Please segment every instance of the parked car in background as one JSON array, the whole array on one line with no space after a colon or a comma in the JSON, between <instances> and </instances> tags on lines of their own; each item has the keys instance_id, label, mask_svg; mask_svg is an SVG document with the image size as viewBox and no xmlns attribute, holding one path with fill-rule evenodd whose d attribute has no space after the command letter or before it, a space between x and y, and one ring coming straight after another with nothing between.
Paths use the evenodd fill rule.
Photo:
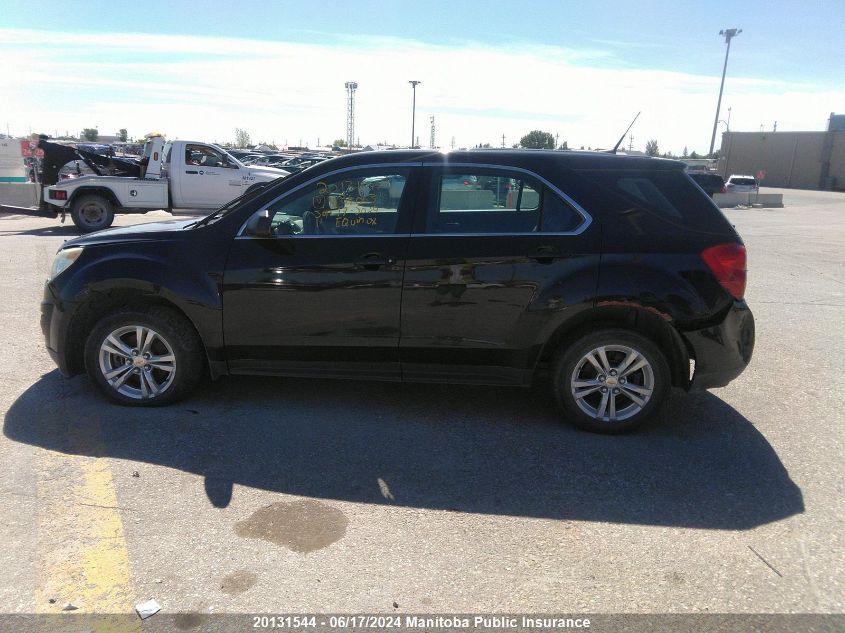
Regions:
<instances>
[{"instance_id":1,"label":"parked car in background","mask_svg":"<svg viewBox=\"0 0 845 633\"><path fill-rule=\"evenodd\" d=\"M260 166L267 166L276 167L292 157L290 155L280 154L267 154L253 158L250 163L251 165Z\"/></svg>"},{"instance_id":2,"label":"parked car in background","mask_svg":"<svg viewBox=\"0 0 845 633\"><path fill-rule=\"evenodd\" d=\"M732 225L676 161L590 152L397 150L346 155L258 187L199 221L179 220L115 228L65 242L56 256L41 307L41 324L49 352L64 376L86 372L108 398L122 405L167 405L187 395L203 375L246 374L527 386L542 378L559 406L562 419L594 432L634 430L654 413L672 386L687 390L725 386L747 367L754 347L754 319L745 301L746 249ZM484 182L485 189L462 184Z\"/></svg>"},{"instance_id":3,"label":"parked car in background","mask_svg":"<svg viewBox=\"0 0 845 633\"><path fill-rule=\"evenodd\" d=\"M712 197L717 193L725 193L725 182L721 175L705 172L698 171L694 172L691 171L687 174L707 193Z\"/></svg>"},{"instance_id":4,"label":"parked car in background","mask_svg":"<svg viewBox=\"0 0 845 633\"><path fill-rule=\"evenodd\" d=\"M758 183L755 177L748 175L731 175L725 185L725 191L728 193L744 193L748 192L753 193L758 191Z\"/></svg>"},{"instance_id":5,"label":"parked car in background","mask_svg":"<svg viewBox=\"0 0 845 633\"><path fill-rule=\"evenodd\" d=\"M247 165L251 165L255 163L255 161L260 160L264 157L262 154L247 154L246 156L240 159L243 164Z\"/></svg>"},{"instance_id":6,"label":"parked car in background","mask_svg":"<svg viewBox=\"0 0 845 633\"><path fill-rule=\"evenodd\" d=\"M298 172L325 161L327 158L319 156L297 156L281 162L276 165L278 167L292 173Z\"/></svg>"},{"instance_id":7,"label":"parked car in background","mask_svg":"<svg viewBox=\"0 0 845 633\"><path fill-rule=\"evenodd\" d=\"M480 189L479 180L478 176L470 174L456 174L443 177L443 187L450 189Z\"/></svg>"}]
</instances>

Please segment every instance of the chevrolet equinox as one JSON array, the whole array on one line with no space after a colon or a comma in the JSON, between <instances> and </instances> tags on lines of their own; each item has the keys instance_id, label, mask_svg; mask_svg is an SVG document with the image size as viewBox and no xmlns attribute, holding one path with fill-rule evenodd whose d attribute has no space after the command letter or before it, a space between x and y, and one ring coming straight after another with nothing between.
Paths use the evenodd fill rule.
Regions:
<instances>
[{"instance_id":1,"label":"chevrolet equinox","mask_svg":"<svg viewBox=\"0 0 845 633\"><path fill-rule=\"evenodd\" d=\"M613 432L635 429L655 411L672 386L687 390L720 387L737 377L749 363L754 343L754 319L745 302L746 254L741 238L704 191L688 177L681 162L589 152L480 150L448 152L410 150L360 153L327 161L250 191L203 219L166 221L105 230L67 241L57 254L45 292L41 321L49 352L64 376L86 372L108 398L123 405L165 405L183 397L206 375L245 374L529 386L541 372L547 378L563 419L590 431Z\"/></svg>"}]
</instances>

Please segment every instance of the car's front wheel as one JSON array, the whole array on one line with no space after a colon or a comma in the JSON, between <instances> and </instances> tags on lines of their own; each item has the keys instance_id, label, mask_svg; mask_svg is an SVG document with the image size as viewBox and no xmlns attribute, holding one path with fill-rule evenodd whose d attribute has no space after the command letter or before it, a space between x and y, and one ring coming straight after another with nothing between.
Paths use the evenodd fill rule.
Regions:
<instances>
[{"instance_id":1,"label":"car's front wheel","mask_svg":"<svg viewBox=\"0 0 845 633\"><path fill-rule=\"evenodd\" d=\"M553 375L553 392L566 418L581 428L594 432L613 433L633 430L646 421L664 399L670 386L670 375L666 359L655 343L639 333L621 329L603 329L586 334L558 354Z\"/></svg>"},{"instance_id":2,"label":"car's front wheel","mask_svg":"<svg viewBox=\"0 0 845 633\"><path fill-rule=\"evenodd\" d=\"M182 315L168 308L153 305L153 307L122 310L104 318L95 326L86 343L85 362L87 372L107 397L120 404L132 406L152 406L169 404L185 396L199 381L203 368L202 344L194 328Z\"/></svg>"}]
</instances>

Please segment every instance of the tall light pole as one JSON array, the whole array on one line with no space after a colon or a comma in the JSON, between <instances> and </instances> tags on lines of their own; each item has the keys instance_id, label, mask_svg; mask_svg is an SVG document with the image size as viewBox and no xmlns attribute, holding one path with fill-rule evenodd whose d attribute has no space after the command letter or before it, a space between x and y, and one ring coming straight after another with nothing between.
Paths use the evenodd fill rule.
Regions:
<instances>
[{"instance_id":1,"label":"tall light pole","mask_svg":"<svg viewBox=\"0 0 845 633\"><path fill-rule=\"evenodd\" d=\"M355 93L358 87L357 82L351 81L345 83L345 87L347 91L347 148L351 150L353 146L355 138Z\"/></svg>"},{"instance_id":2,"label":"tall light pole","mask_svg":"<svg viewBox=\"0 0 845 633\"><path fill-rule=\"evenodd\" d=\"M733 28L729 29L721 30L719 34L724 36L727 46L720 87L719 98L718 98L716 114L714 121L709 153L708 155L712 155L714 150L715 139L719 118L721 101L722 97L730 47L732 38L741 33L742 29Z\"/></svg>"},{"instance_id":3,"label":"tall light pole","mask_svg":"<svg viewBox=\"0 0 845 633\"><path fill-rule=\"evenodd\" d=\"M413 92L412 113L412 121L411 142L410 146L412 149L415 145L414 139L415 137L415 96L416 86L422 82L418 80L410 80L409 83L411 84Z\"/></svg>"}]
</instances>

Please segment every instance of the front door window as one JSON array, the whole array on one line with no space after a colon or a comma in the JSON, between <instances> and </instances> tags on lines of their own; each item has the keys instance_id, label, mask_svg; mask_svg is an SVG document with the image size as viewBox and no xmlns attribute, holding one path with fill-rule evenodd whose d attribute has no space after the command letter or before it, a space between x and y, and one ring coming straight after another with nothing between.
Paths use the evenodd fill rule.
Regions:
<instances>
[{"instance_id":1,"label":"front door window","mask_svg":"<svg viewBox=\"0 0 845 633\"><path fill-rule=\"evenodd\" d=\"M400 204L408 176L408 170L399 169L386 173L375 173L367 171L334 175L308 185L298 192L273 204L268 208L273 232L276 236L291 235L368 235L391 234L396 232Z\"/></svg>"}]
</instances>

